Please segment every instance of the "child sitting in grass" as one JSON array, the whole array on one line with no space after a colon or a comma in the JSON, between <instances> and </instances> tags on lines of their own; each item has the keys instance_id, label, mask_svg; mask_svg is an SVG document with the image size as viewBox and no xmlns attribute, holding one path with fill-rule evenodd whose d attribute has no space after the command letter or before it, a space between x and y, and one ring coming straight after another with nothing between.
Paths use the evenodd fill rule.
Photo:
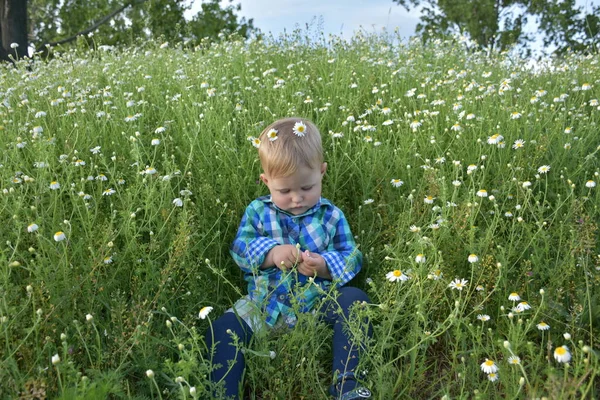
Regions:
<instances>
[{"instance_id":1,"label":"child sitting in grass","mask_svg":"<svg viewBox=\"0 0 600 400\"><path fill-rule=\"evenodd\" d=\"M246 209L231 249L232 256L244 273L248 286L248 295L240 299L222 316L215 321L206 336L206 343L214 353L213 363L217 366L211 377L213 382L224 382L226 395L237 399L245 366L244 355L236 349L234 335L246 346L254 333L263 330L295 325L297 320L292 303L303 312L316 312L320 319L333 326L333 370L335 381L329 392L338 399L348 400L372 397L370 391L357 383L355 374L358 363L358 345L352 342L344 326L348 320L351 306L358 302L369 302L368 297L361 289L343 286L354 278L361 268L363 255L357 248L347 221L341 210L321 196L322 180L327 168L324 162L320 131L311 121L297 118L286 118L273 123L260 134L259 155L263 171L260 177L271 193L252 201ZM318 302L332 285L339 289L337 299ZM371 327L365 323L366 335L371 336Z\"/></svg>"}]
</instances>

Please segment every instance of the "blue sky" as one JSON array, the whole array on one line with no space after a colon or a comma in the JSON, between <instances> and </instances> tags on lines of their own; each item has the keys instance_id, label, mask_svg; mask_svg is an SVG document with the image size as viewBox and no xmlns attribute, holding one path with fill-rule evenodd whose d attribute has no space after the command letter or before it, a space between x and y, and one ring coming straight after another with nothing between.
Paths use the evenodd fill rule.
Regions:
<instances>
[{"instance_id":1,"label":"blue sky","mask_svg":"<svg viewBox=\"0 0 600 400\"><path fill-rule=\"evenodd\" d=\"M371 32L385 28L392 31L398 29L400 36L405 39L414 35L420 14L419 10L408 11L391 0L234 0L234 4L242 3L241 16L254 19L254 26L259 28L264 32L270 32L277 36L285 30L291 32L297 27L304 28L306 24L319 19L322 21L322 27L325 34L337 34L347 38L351 37L354 32L361 29ZM600 0L577 0L577 6L589 7L600 2ZM203 0L193 0L192 9L188 14L193 15L197 13ZM530 31L535 31L535 24L531 23L528 27ZM222 1L223 6L230 3Z\"/></svg>"}]
</instances>

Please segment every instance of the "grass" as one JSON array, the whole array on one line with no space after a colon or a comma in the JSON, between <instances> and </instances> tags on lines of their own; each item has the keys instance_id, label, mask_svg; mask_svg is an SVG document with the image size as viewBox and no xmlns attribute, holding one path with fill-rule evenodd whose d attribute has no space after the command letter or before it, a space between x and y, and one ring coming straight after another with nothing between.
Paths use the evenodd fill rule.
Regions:
<instances>
[{"instance_id":1,"label":"grass","mask_svg":"<svg viewBox=\"0 0 600 400\"><path fill-rule=\"evenodd\" d=\"M367 262L353 284L366 290L373 302L357 311L373 321L374 337L360 363L375 398L595 398L600 394L598 354L600 259L598 236L599 135L598 55L573 53L536 71L507 53L487 55L469 50L461 42L403 43L392 35L358 35L349 40L296 33L283 38L249 42L232 39L191 48L151 42L120 50L78 48L54 53L48 60L34 59L0 67L0 220L0 361L0 393L9 398L207 398L211 361L203 339L211 321L225 311L245 291L241 272L227 252L246 204L268 190L257 181L260 170L256 150L248 140L277 118L293 115L312 119L321 130L329 166L322 193L344 211ZM259 337L247 352L246 392L251 399L324 398L330 381L330 331L311 315L301 315L296 330ZM487 358L498 368L498 381L481 370ZM557 348L567 345L570 362L561 363ZM386 276L395 270L411 279L391 282ZM206 319L198 319L198 311L207 305L215 308ZM513 291L521 300L508 300ZM550 330L537 328L544 321Z\"/></svg>"}]
</instances>

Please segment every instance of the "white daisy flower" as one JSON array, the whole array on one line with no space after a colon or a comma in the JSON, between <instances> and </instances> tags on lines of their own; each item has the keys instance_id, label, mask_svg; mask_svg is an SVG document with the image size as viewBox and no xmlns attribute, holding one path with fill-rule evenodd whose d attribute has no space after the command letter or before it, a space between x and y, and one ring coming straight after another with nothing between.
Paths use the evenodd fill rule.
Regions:
<instances>
[{"instance_id":1,"label":"white daisy flower","mask_svg":"<svg viewBox=\"0 0 600 400\"><path fill-rule=\"evenodd\" d=\"M496 364L493 360L487 359L485 359L487 360L480 365L482 371L487 374L495 373L499 370Z\"/></svg>"},{"instance_id":2,"label":"white daisy flower","mask_svg":"<svg viewBox=\"0 0 600 400\"><path fill-rule=\"evenodd\" d=\"M465 288L468 282L468 280L462 279L458 279L458 278L454 280L448 285L451 289L455 289L461 291L462 291L463 288Z\"/></svg>"},{"instance_id":3,"label":"white daisy flower","mask_svg":"<svg viewBox=\"0 0 600 400\"><path fill-rule=\"evenodd\" d=\"M206 319L206 318L213 309L214 308L210 306L206 306L201 309L199 313L199 318L202 319Z\"/></svg>"},{"instance_id":4,"label":"white daisy flower","mask_svg":"<svg viewBox=\"0 0 600 400\"><path fill-rule=\"evenodd\" d=\"M566 363L570 361L571 359L571 354L567 346L563 345L564 346L557 347L554 352L554 357L558 362L562 363Z\"/></svg>"},{"instance_id":5,"label":"white daisy flower","mask_svg":"<svg viewBox=\"0 0 600 400\"><path fill-rule=\"evenodd\" d=\"M393 270L395 271L391 271L386 274L386 278L391 282L401 281L405 281L409 279L410 278L406 275L400 270Z\"/></svg>"},{"instance_id":6,"label":"white daisy flower","mask_svg":"<svg viewBox=\"0 0 600 400\"><path fill-rule=\"evenodd\" d=\"M305 136L307 127L306 126L302 121L301 121L294 123L293 131L296 136L301 137Z\"/></svg>"}]
</instances>

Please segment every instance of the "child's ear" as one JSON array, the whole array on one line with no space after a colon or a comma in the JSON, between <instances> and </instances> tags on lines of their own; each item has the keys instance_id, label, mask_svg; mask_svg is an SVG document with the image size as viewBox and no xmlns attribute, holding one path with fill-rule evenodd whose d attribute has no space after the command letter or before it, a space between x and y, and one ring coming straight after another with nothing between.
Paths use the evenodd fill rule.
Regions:
<instances>
[{"instance_id":1,"label":"child's ear","mask_svg":"<svg viewBox=\"0 0 600 400\"><path fill-rule=\"evenodd\" d=\"M322 162L321 169L321 175L322 177L325 173L327 169L327 164L325 161L323 164Z\"/></svg>"},{"instance_id":2,"label":"child's ear","mask_svg":"<svg viewBox=\"0 0 600 400\"><path fill-rule=\"evenodd\" d=\"M268 185L268 179L264 173L262 173L261 175L260 173L260 178L262 182L266 185Z\"/></svg>"}]
</instances>

